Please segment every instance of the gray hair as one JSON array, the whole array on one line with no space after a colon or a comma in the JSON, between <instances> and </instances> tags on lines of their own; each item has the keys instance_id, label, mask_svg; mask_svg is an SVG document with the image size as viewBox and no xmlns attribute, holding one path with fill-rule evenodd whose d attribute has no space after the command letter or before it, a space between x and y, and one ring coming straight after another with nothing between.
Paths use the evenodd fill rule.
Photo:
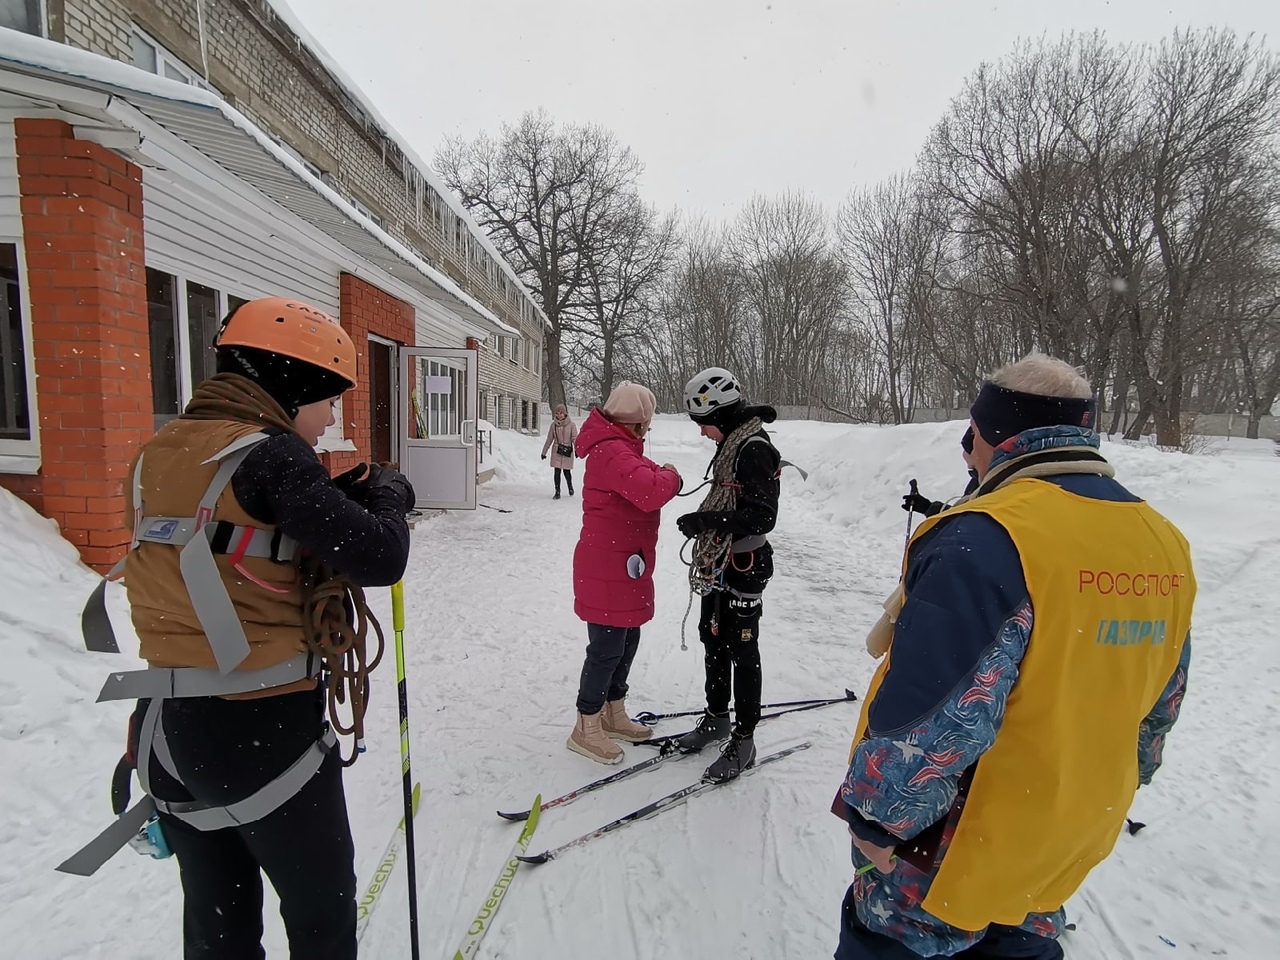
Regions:
<instances>
[{"instance_id":1,"label":"gray hair","mask_svg":"<svg viewBox=\"0 0 1280 960\"><path fill-rule=\"evenodd\" d=\"M989 377L990 382L1006 389L1043 396L1076 399L1090 399L1092 395L1091 385L1081 371L1066 362L1037 351L1033 351L1022 359L1002 367Z\"/></svg>"}]
</instances>

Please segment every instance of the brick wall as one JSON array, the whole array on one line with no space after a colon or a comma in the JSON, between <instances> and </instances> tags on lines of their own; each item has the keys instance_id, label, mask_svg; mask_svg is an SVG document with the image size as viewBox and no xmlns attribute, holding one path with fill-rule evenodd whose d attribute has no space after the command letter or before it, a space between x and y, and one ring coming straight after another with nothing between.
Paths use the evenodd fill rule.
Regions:
<instances>
[{"instance_id":1,"label":"brick wall","mask_svg":"<svg viewBox=\"0 0 1280 960\"><path fill-rule=\"evenodd\" d=\"M61 23L61 39L70 45L122 61L131 61L130 16L118 0L62 0L50 6L51 26L55 26L58 19Z\"/></svg>"},{"instance_id":2,"label":"brick wall","mask_svg":"<svg viewBox=\"0 0 1280 960\"><path fill-rule=\"evenodd\" d=\"M104 570L124 553L130 539L123 523L125 479L138 447L152 432L150 364L146 311L141 170L97 144L74 139L70 126L60 121L16 119L15 130L27 271L26 298L32 325L42 467L36 478L0 476L0 483L58 522L64 536L78 547L85 563Z\"/></svg>"},{"instance_id":3,"label":"brick wall","mask_svg":"<svg viewBox=\"0 0 1280 960\"><path fill-rule=\"evenodd\" d=\"M53 0L66 5L67 43L130 62L129 23L134 23L203 77L228 101L266 131L280 138L320 171L330 185L364 204L383 220L384 229L413 248L509 324L522 326L541 343L538 325L520 316L523 298L477 243L471 242L469 229L457 230L457 218L433 190L408 171L400 150L365 110L262 0L203 0L203 50L195 0Z\"/></svg>"},{"instance_id":4,"label":"brick wall","mask_svg":"<svg viewBox=\"0 0 1280 960\"><path fill-rule=\"evenodd\" d=\"M370 407L368 337L371 333L403 345L415 345L415 314L413 307L354 275L343 273L340 278L340 322L356 344L357 356L358 385L343 396L343 435L356 446L356 452L337 451L323 455L326 464L335 474L370 458L372 414Z\"/></svg>"}]
</instances>

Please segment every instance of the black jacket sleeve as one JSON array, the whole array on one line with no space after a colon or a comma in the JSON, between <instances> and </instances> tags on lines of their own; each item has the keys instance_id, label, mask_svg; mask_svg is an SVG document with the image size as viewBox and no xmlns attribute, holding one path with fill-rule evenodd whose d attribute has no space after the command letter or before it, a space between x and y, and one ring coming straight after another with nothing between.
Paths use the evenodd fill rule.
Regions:
<instances>
[{"instance_id":1,"label":"black jacket sleeve","mask_svg":"<svg viewBox=\"0 0 1280 960\"><path fill-rule=\"evenodd\" d=\"M272 524L337 570L362 586L392 585L402 577L408 561L410 536L400 496L390 488L372 488L360 503L350 499L336 486L315 453L298 435L282 433L260 443L250 452L232 477L232 490L243 509L258 522Z\"/></svg>"},{"instance_id":2,"label":"black jacket sleeve","mask_svg":"<svg viewBox=\"0 0 1280 960\"><path fill-rule=\"evenodd\" d=\"M735 478L739 485L735 510L712 513L715 528L739 536L764 535L773 530L776 522L780 485L779 478L780 456L771 443L752 442L739 449Z\"/></svg>"}]
</instances>

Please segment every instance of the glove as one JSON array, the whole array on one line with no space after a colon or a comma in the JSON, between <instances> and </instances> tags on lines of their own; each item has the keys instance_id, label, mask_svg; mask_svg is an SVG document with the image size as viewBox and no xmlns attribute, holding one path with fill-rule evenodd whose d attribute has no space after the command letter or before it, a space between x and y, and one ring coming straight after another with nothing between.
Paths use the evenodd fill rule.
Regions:
<instances>
[{"instance_id":1,"label":"glove","mask_svg":"<svg viewBox=\"0 0 1280 960\"><path fill-rule=\"evenodd\" d=\"M374 464L369 467L369 477L364 483L370 493L379 489L387 489L393 491L401 501L405 513L411 512L416 505L416 497L413 487L405 476L389 464Z\"/></svg>"},{"instance_id":2,"label":"glove","mask_svg":"<svg viewBox=\"0 0 1280 960\"><path fill-rule=\"evenodd\" d=\"M367 481L363 479L369 470L369 464L361 463L356 466L333 478L333 482L349 499L362 500L365 493Z\"/></svg>"},{"instance_id":3,"label":"glove","mask_svg":"<svg viewBox=\"0 0 1280 960\"><path fill-rule=\"evenodd\" d=\"M547 459L547 455L548 454L544 453L541 456L542 461Z\"/></svg>"},{"instance_id":4,"label":"glove","mask_svg":"<svg viewBox=\"0 0 1280 960\"><path fill-rule=\"evenodd\" d=\"M712 512L703 512L699 511L683 515L677 519L676 523L679 530L686 538L693 538L704 531L718 529L722 524L722 515Z\"/></svg>"},{"instance_id":5,"label":"glove","mask_svg":"<svg viewBox=\"0 0 1280 960\"><path fill-rule=\"evenodd\" d=\"M928 517L939 511L935 508L935 503L917 492L913 492L903 496L902 509L908 512L915 512Z\"/></svg>"}]
</instances>

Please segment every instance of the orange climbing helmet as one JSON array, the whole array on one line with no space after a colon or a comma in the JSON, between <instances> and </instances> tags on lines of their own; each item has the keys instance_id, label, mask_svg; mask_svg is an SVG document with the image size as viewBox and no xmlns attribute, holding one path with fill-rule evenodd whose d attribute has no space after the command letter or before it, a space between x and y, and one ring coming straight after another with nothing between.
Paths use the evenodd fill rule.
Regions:
<instances>
[{"instance_id":1,"label":"orange climbing helmet","mask_svg":"<svg viewBox=\"0 0 1280 960\"><path fill-rule=\"evenodd\" d=\"M315 307L294 299L278 297L250 300L237 308L227 318L215 341L216 348L243 347L296 360L317 367L346 381L347 389L357 384L356 351L352 339L341 327L337 320Z\"/></svg>"}]
</instances>

